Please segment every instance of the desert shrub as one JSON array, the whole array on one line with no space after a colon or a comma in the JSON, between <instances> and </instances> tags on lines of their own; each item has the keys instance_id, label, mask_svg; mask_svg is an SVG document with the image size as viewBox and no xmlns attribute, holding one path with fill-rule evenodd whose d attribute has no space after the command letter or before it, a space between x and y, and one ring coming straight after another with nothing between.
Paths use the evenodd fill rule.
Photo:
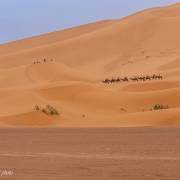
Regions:
<instances>
[{"instance_id":1,"label":"desert shrub","mask_svg":"<svg viewBox=\"0 0 180 180\"><path fill-rule=\"evenodd\" d=\"M35 108L36 111L40 111L48 115L53 115L51 116L55 115L59 115L59 114L58 110L54 108L54 107L50 105L46 105L46 107L41 109L40 106L36 105Z\"/></svg>"},{"instance_id":2,"label":"desert shrub","mask_svg":"<svg viewBox=\"0 0 180 180\"><path fill-rule=\"evenodd\" d=\"M43 107L42 112L48 115L48 113L46 109L44 108Z\"/></svg>"},{"instance_id":3,"label":"desert shrub","mask_svg":"<svg viewBox=\"0 0 180 180\"><path fill-rule=\"evenodd\" d=\"M158 110L168 109L169 107L162 104L156 104L153 106L153 110L157 111Z\"/></svg>"},{"instance_id":4,"label":"desert shrub","mask_svg":"<svg viewBox=\"0 0 180 180\"><path fill-rule=\"evenodd\" d=\"M47 105L46 108L48 111L50 115L59 115L59 114L58 110L51 106L52 105Z\"/></svg>"},{"instance_id":5,"label":"desert shrub","mask_svg":"<svg viewBox=\"0 0 180 180\"><path fill-rule=\"evenodd\" d=\"M35 107L36 112L37 111L41 110L40 109L40 108L37 104Z\"/></svg>"}]
</instances>

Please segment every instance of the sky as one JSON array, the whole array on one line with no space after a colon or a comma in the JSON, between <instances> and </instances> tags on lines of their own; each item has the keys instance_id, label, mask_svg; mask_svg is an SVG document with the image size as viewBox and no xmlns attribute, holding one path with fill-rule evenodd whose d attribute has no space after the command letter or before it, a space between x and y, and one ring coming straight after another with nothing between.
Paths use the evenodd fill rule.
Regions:
<instances>
[{"instance_id":1,"label":"sky","mask_svg":"<svg viewBox=\"0 0 180 180\"><path fill-rule=\"evenodd\" d=\"M148 8L165 5L172 4L180 1L176 0L0 0L0 44L1 44L33 36L46 33L68 28L97 21L107 19L117 19L142 10Z\"/></svg>"}]
</instances>

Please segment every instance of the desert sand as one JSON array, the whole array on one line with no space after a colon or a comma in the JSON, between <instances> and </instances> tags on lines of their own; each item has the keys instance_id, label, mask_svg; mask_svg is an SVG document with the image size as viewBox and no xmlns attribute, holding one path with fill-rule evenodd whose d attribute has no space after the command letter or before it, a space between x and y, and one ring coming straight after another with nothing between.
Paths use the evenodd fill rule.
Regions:
<instances>
[{"instance_id":1,"label":"desert sand","mask_svg":"<svg viewBox=\"0 0 180 180\"><path fill-rule=\"evenodd\" d=\"M144 128L90 128L80 128L82 129L74 128L50 128L46 129L36 128L25 129L7 128L0 129L0 175L0 179L5 180L42 180L93 180L132 180L136 179L141 180L180 180L180 173L179 169L180 165L180 143L179 128ZM10 173L7 175L1 174L5 170Z\"/></svg>"},{"instance_id":2,"label":"desert sand","mask_svg":"<svg viewBox=\"0 0 180 180\"><path fill-rule=\"evenodd\" d=\"M180 125L180 103L179 99L180 93L180 38L179 34L180 30L180 3L171 6L149 9L119 20L111 20L93 23L61 31L30 38L6 44L0 45L0 126L5 127L113 127L156 126L167 126L171 125L176 126ZM154 74L162 74L163 80L154 80L142 82L130 82L107 84L101 82L106 78L142 76ZM56 116L47 115L40 111L35 110L36 105L43 107L49 104L58 110L60 114ZM151 110L155 104L159 104L168 105L168 109L156 111Z\"/></svg>"}]
</instances>

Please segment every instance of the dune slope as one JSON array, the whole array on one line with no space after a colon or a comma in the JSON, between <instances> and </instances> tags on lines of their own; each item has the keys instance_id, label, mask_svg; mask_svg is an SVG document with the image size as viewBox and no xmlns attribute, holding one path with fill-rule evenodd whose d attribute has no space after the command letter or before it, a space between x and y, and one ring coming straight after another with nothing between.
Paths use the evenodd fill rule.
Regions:
<instances>
[{"instance_id":1,"label":"dune slope","mask_svg":"<svg viewBox=\"0 0 180 180\"><path fill-rule=\"evenodd\" d=\"M158 8L154 8L143 11L119 20L113 20L98 22L57 32L47 34L6 44L0 46L0 125L13 127L22 126L30 126L37 127L41 126L70 127L109 127L132 126L149 126L180 125L180 102L178 98L180 95L180 38L179 34L180 30L180 3L169 6ZM133 81L109 84L103 84L102 81L106 78L128 77L152 75L154 74L162 75L164 79L153 79L145 81ZM48 115L42 112L35 110L35 106L45 107L49 104L58 110L60 115L56 116ZM162 104L170 108L156 111L152 110L155 104Z\"/></svg>"}]
</instances>

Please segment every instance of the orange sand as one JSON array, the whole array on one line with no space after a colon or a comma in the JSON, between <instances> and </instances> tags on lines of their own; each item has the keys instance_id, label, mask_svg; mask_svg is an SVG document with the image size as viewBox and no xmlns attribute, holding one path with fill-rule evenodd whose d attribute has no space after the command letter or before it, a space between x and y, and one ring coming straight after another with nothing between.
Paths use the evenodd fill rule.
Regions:
<instances>
[{"instance_id":1,"label":"orange sand","mask_svg":"<svg viewBox=\"0 0 180 180\"><path fill-rule=\"evenodd\" d=\"M41 126L64 127L111 127L134 126L147 126L180 125L180 38L179 34L180 30L180 3L167 7L149 9L139 13L132 15L120 20L104 21L82 26L6 44L0 46L0 126L30 126L37 127ZM101 81L107 77L127 76L153 74L162 74L165 79L161 80L144 82L133 82L108 85L101 84ZM60 111L60 116L54 117L48 116L40 112L34 110L35 105L44 106L50 104ZM150 110L153 105L158 103L168 105L170 109L155 112ZM41 64L32 64L37 60L41 61ZM43 58L47 58L47 62L43 63Z\"/></svg>"}]
</instances>

